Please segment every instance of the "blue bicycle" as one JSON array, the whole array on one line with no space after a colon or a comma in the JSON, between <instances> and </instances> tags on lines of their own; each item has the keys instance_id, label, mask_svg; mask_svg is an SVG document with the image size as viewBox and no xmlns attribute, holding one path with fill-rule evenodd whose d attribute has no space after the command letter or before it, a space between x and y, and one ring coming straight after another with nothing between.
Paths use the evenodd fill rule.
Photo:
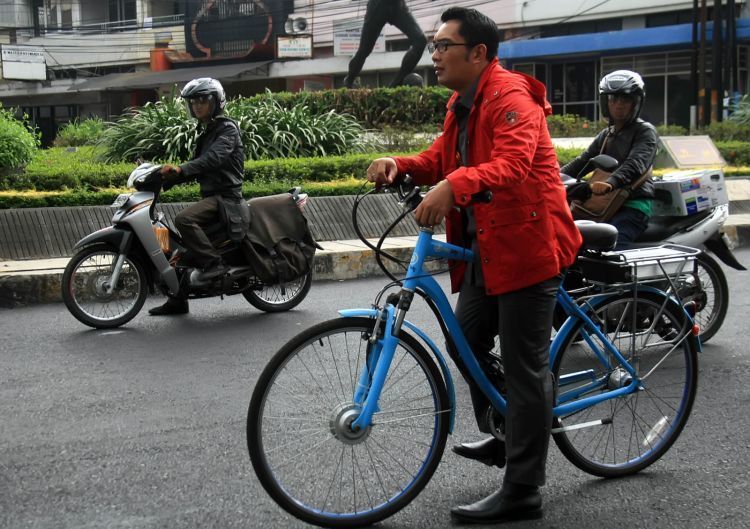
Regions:
<instances>
[{"instance_id":1,"label":"blue bicycle","mask_svg":"<svg viewBox=\"0 0 750 529\"><path fill-rule=\"evenodd\" d=\"M432 230L422 227L404 279L398 279L383 265L382 256L397 260L381 249L389 228L375 247L379 264L394 281L381 290L371 308L340 311L341 317L313 326L284 345L262 372L250 402L247 426L248 447L253 467L263 487L282 508L301 520L324 527L364 527L392 515L412 501L429 481L441 459L448 434L454 430L455 399L453 378L440 348L426 333L405 318L416 294L424 300L438 319L446 340L451 340L470 372L500 415L505 413L507 403L479 365L459 327L446 295L427 268L430 259L471 260L472 251L434 239ZM576 466L596 476L615 477L636 473L659 459L677 439L689 416L697 388L699 339L691 316L675 297L649 285L650 279L661 285L679 272L698 253L682 248L659 248L641 255L600 251L613 247L617 232L606 224L580 225L586 243L579 264L588 278L575 300L561 287L556 297L569 317L551 341L550 366L556 380L553 437L563 454ZM391 227L419 204L419 191L400 191L406 211ZM383 299L392 286L398 290Z\"/></svg>"}]
</instances>

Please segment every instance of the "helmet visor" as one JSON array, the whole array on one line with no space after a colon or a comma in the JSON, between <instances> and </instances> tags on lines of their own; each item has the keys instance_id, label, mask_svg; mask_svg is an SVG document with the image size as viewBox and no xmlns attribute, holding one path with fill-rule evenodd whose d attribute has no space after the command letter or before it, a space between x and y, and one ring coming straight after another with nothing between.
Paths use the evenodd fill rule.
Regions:
<instances>
[{"instance_id":1,"label":"helmet visor","mask_svg":"<svg viewBox=\"0 0 750 529\"><path fill-rule=\"evenodd\" d=\"M189 112L192 117L202 119L210 116L213 114L214 106L214 100L213 96L209 94L210 95L198 95L186 98L185 101Z\"/></svg>"},{"instance_id":2,"label":"helmet visor","mask_svg":"<svg viewBox=\"0 0 750 529\"><path fill-rule=\"evenodd\" d=\"M617 103L635 103L637 100L637 96L632 94L608 94L606 99L610 102Z\"/></svg>"}]
</instances>

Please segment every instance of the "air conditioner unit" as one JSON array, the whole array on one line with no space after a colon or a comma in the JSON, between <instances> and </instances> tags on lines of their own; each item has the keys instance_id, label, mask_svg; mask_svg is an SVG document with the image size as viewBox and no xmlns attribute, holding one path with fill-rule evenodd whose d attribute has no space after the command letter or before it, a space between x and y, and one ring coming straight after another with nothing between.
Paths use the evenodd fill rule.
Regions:
<instances>
[{"instance_id":1,"label":"air conditioner unit","mask_svg":"<svg viewBox=\"0 0 750 529\"><path fill-rule=\"evenodd\" d=\"M302 17L296 17L292 15L285 21L284 27L287 34L299 34L304 33L308 31L308 22L306 18Z\"/></svg>"}]
</instances>

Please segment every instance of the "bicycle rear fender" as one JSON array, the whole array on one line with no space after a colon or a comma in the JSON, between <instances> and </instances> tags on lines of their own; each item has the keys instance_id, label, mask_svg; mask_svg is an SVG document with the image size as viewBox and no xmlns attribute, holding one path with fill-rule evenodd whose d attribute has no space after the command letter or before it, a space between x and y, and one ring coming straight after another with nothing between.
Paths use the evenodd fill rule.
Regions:
<instances>
[{"instance_id":1,"label":"bicycle rear fender","mask_svg":"<svg viewBox=\"0 0 750 529\"><path fill-rule=\"evenodd\" d=\"M423 331L407 320L404 320L403 326L414 332L430 349L437 360L443 375L444 380L446 384L448 394L449 402L451 409L449 427L449 434L453 433L456 406L455 389L451 373L447 363L442 353L435 343ZM366 317L374 319L377 317L378 311L374 309L348 309L338 311L342 317Z\"/></svg>"}]
</instances>

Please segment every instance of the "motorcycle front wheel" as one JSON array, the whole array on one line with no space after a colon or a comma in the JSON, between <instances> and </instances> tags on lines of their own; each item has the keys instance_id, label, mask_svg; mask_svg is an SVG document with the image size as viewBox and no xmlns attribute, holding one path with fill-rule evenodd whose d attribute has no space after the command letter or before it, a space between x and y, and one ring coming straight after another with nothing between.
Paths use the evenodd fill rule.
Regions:
<instances>
[{"instance_id":1,"label":"motorcycle front wheel","mask_svg":"<svg viewBox=\"0 0 750 529\"><path fill-rule=\"evenodd\" d=\"M118 327L128 322L136 316L145 302L148 292L147 280L143 267L139 261L129 256L125 257L117 283L111 292L108 287L118 256L118 250L107 245L96 245L84 248L73 256L65 269L62 280L62 297L67 308L76 319L89 326L99 329Z\"/></svg>"},{"instance_id":2,"label":"motorcycle front wheel","mask_svg":"<svg viewBox=\"0 0 750 529\"><path fill-rule=\"evenodd\" d=\"M265 285L261 288L257 290L250 288L244 291L243 295L251 305L260 310L270 313L288 311L300 304L308 294L312 284L312 272L310 271L305 275L291 282L272 285Z\"/></svg>"}]
</instances>

